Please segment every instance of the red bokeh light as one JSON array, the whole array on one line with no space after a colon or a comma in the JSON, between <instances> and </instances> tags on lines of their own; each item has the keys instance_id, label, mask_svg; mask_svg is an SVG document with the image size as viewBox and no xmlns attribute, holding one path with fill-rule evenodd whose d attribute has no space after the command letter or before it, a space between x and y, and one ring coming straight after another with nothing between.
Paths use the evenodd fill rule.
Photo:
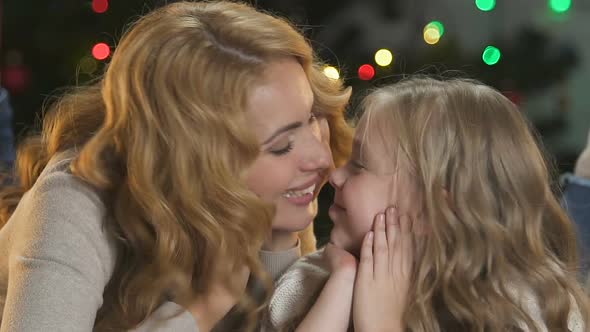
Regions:
<instances>
[{"instance_id":1,"label":"red bokeh light","mask_svg":"<svg viewBox=\"0 0 590 332\"><path fill-rule=\"evenodd\" d=\"M111 51L109 46L105 43L99 43L95 45L94 46L92 50L92 54L96 60L103 60L109 57Z\"/></svg>"},{"instance_id":2,"label":"red bokeh light","mask_svg":"<svg viewBox=\"0 0 590 332\"><path fill-rule=\"evenodd\" d=\"M12 65L1 69L2 84L12 95L17 95L24 92L30 86L31 78L31 69L23 65Z\"/></svg>"},{"instance_id":3,"label":"red bokeh light","mask_svg":"<svg viewBox=\"0 0 590 332\"><path fill-rule=\"evenodd\" d=\"M363 64L365 65L360 66L358 70L358 75L361 80L371 80L375 75L375 71L374 67L368 64Z\"/></svg>"},{"instance_id":4,"label":"red bokeh light","mask_svg":"<svg viewBox=\"0 0 590 332\"><path fill-rule=\"evenodd\" d=\"M108 0L93 0L92 3L92 8L95 13L103 13L107 11L109 6Z\"/></svg>"}]
</instances>

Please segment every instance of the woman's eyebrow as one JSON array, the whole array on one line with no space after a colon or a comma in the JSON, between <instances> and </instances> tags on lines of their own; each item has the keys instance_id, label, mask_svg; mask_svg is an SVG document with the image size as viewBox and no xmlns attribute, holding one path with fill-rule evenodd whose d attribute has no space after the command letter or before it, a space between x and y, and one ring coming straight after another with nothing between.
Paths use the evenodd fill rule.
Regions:
<instances>
[{"instance_id":1,"label":"woman's eyebrow","mask_svg":"<svg viewBox=\"0 0 590 332\"><path fill-rule=\"evenodd\" d=\"M285 132L296 129L302 126L302 122L295 122L290 124L289 124L282 127L277 130L268 138L262 143L264 144L262 145L267 144L279 135Z\"/></svg>"}]
</instances>

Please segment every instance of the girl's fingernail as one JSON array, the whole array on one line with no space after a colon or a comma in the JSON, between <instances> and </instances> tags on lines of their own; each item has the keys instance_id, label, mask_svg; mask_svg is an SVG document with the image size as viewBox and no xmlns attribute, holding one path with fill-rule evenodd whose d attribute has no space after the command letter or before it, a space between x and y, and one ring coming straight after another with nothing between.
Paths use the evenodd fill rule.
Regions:
<instances>
[{"instance_id":1,"label":"girl's fingernail","mask_svg":"<svg viewBox=\"0 0 590 332\"><path fill-rule=\"evenodd\" d=\"M374 235L373 231L369 231L367 235L368 239L368 240L372 240L373 239L373 235Z\"/></svg>"}]
</instances>

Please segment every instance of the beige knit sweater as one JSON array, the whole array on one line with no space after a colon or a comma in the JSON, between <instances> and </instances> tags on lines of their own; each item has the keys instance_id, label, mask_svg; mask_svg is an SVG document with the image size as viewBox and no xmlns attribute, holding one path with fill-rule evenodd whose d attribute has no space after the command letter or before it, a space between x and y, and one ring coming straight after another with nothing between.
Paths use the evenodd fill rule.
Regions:
<instances>
[{"instance_id":1,"label":"beige knit sweater","mask_svg":"<svg viewBox=\"0 0 590 332\"><path fill-rule=\"evenodd\" d=\"M96 313L103 303L103 291L113 272L116 255L114 242L103 229L105 208L94 190L68 172L71 156L63 154L52 159L31 190L26 193L9 221L0 231L0 332L71 331L92 331ZM168 301L136 331L199 331L192 315L174 303ZM262 260L276 277L299 257L299 247L289 251L280 253L261 253ZM164 321L160 319L178 311L182 313L174 318Z\"/></svg>"}]
</instances>

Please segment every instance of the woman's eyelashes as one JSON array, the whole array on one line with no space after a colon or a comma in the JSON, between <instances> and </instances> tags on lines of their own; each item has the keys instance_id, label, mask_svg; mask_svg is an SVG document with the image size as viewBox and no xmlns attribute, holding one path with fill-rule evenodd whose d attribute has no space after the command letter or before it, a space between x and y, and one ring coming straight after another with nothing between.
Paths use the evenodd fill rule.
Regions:
<instances>
[{"instance_id":1,"label":"woman's eyelashes","mask_svg":"<svg viewBox=\"0 0 590 332\"><path fill-rule=\"evenodd\" d=\"M283 144L280 147L271 149L269 152L274 155L277 156L281 156L286 154L293 150L293 138L292 135L287 143L288 144ZM311 112L309 117L308 122L309 125L313 125L317 123L318 121L318 116L315 112Z\"/></svg>"},{"instance_id":2,"label":"woman's eyelashes","mask_svg":"<svg viewBox=\"0 0 590 332\"><path fill-rule=\"evenodd\" d=\"M281 147L277 149L271 149L270 152L274 155L279 156L284 155L290 152L293 148L293 144L290 140L284 147Z\"/></svg>"}]
</instances>

